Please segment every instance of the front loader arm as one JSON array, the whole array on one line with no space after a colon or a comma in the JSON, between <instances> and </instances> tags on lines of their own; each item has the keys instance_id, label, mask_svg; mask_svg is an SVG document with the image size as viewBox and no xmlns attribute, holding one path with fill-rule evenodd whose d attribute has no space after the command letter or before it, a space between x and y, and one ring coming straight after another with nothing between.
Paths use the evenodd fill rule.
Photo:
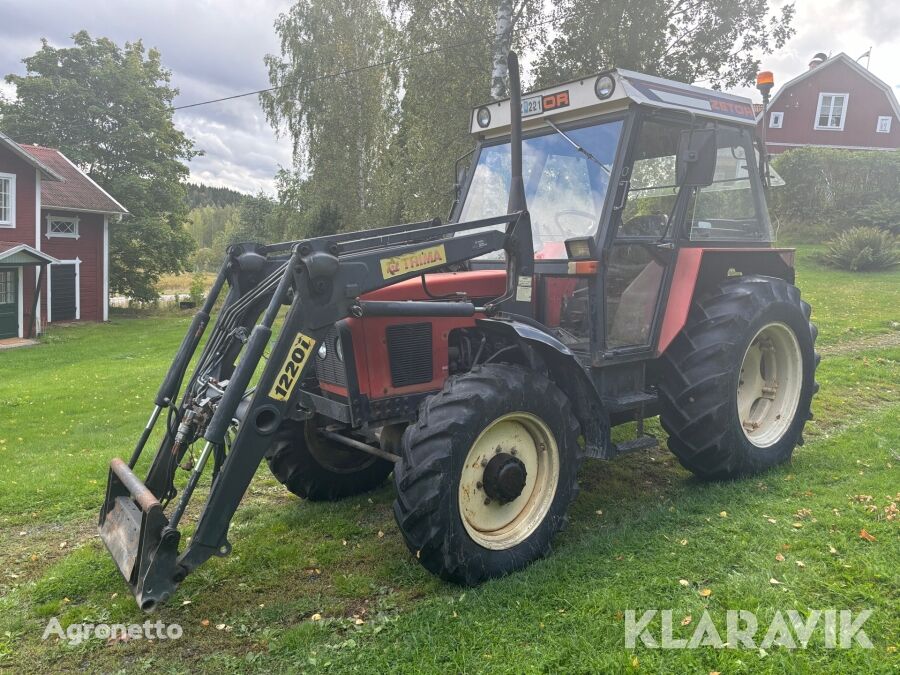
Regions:
<instances>
[{"instance_id":1,"label":"front loader arm","mask_svg":"<svg viewBox=\"0 0 900 675\"><path fill-rule=\"evenodd\" d=\"M128 464L118 459L111 462L106 499L100 515L100 534L143 610L149 611L168 599L188 573L214 555L226 555L231 549L226 537L231 519L283 419L297 415L301 381L311 375L314 349L334 323L352 315L399 312L424 316L473 314L477 311L530 311L513 295L519 274L531 276L531 230L527 211L474 221L441 225L428 222L267 246L233 246L213 289L217 292L227 278L230 289L211 333L177 406L175 402L188 364L199 345L215 300L212 293L190 328L156 400L156 408ZM477 308L470 302L421 302L381 303L359 299L364 294L421 275L424 269L454 265L502 248L508 254L508 292L490 308ZM211 487L190 542L179 554L179 523L210 456L215 462ZM161 409L167 409L168 426L144 483L132 472ZM174 508L167 509L175 497L174 470L195 441L204 447ZM273 328L282 306L289 306L276 341L272 344ZM254 387L249 386L270 343L272 349ZM506 224L505 231L483 228ZM302 415L314 415L315 409L303 409ZM316 397L304 397L307 407ZM256 268L255 276L243 268Z\"/></svg>"}]
</instances>

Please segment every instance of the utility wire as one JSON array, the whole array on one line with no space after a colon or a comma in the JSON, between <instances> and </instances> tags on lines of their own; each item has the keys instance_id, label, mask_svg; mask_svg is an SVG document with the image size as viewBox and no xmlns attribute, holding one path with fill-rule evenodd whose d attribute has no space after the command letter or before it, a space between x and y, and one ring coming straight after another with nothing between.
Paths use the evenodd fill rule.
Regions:
<instances>
[{"instance_id":1,"label":"utility wire","mask_svg":"<svg viewBox=\"0 0 900 675\"><path fill-rule=\"evenodd\" d=\"M302 80L303 84L311 83L338 78L369 70L407 61L414 61L438 53L473 45L490 43L498 37L499 33L493 33L489 36L462 41L425 50L414 54L404 55L378 62L370 63ZM277 85L271 87L244 92L222 97L171 107L173 112L229 101L279 90L290 85ZM514 27L521 31L558 23L568 19L573 19L590 14L591 9L571 12L539 21ZM54 130L70 130L99 125L95 122L85 122L76 124L67 125L53 124Z\"/></svg>"}]
</instances>

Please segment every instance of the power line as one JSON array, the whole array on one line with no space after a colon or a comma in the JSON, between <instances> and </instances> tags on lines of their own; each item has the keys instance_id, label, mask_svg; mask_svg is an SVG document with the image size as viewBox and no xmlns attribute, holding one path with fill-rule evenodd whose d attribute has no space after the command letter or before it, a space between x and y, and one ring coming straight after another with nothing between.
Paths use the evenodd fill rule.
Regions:
<instances>
[{"instance_id":1,"label":"power line","mask_svg":"<svg viewBox=\"0 0 900 675\"><path fill-rule=\"evenodd\" d=\"M301 84L309 84L323 80L334 79L364 71L388 66L405 61L410 61L437 53L471 45L485 43L495 40L500 34L493 33L487 38L476 38L433 48L414 54L401 56L378 62L366 64L332 73L305 79ZM197 107L275 91L289 85L277 85L270 87L241 93L219 98L172 107L174 111ZM551 24L590 13L590 9L579 12L573 12L533 23L514 27L520 30L528 30Z\"/></svg>"},{"instance_id":2,"label":"power line","mask_svg":"<svg viewBox=\"0 0 900 675\"><path fill-rule=\"evenodd\" d=\"M382 61L370 63L306 79L301 82L306 84L333 79L406 61L414 61L438 53L473 45L490 43L498 37L499 33L491 33L488 37L476 38L440 46L429 49L413 54L404 55ZM289 85L277 85L271 87L244 92L222 97L172 107L172 112L199 107L216 103L229 101L279 90ZM590 14L591 9L571 12L528 24L514 26L514 30L524 31L561 22L568 19L574 19ZM70 125L53 124L55 130L71 130L96 126L96 122L84 122Z\"/></svg>"}]
</instances>

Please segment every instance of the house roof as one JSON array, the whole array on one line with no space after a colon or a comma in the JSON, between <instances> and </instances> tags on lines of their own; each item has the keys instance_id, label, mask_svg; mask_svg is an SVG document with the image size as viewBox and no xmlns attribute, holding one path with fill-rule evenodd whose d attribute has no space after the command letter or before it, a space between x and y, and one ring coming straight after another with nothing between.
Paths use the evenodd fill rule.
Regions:
<instances>
[{"instance_id":1,"label":"house roof","mask_svg":"<svg viewBox=\"0 0 900 675\"><path fill-rule=\"evenodd\" d=\"M18 157L41 172L42 179L50 181L63 181L62 176L37 158L24 151L22 147L0 131L0 146L5 148Z\"/></svg>"},{"instance_id":2,"label":"house roof","mask_svg":"<svg viewBox=\"0 0 900 675\"><path fill-rule=\"evenodd\" d=\"M829 58L816 67L808 70L784 84L776 93L767 107L771 110L783 92L811 76L818 73L836 63L841 62L882 90L888 99L896 117L900 118L900 105L891 87L859 64L845 53L841 52ZM759 122L760 114L756 118Z\"/></svg>"},{"instance_id":3,"label":"house roof","mask_svg":"<svg viewBox=\"0 0 900 675\"><path fill-rule=\"evenodd\" d=\"M41 185L41 208L57 208L69 210L124 215L130 212L57 149L34 145L22 145L18 146L30 156L50 168L63 178L60 182Z\"/></svg>"},{"instance_id":4,"label":"house roof","mask_svg":"<svg viewBox=\"0 0 900 675\"><path fill-rule=\"evenodd\" d=\"M12 242L0 241L0 263L33 264L41 264L58 262L57 259L26 244L19 242Z\"/></svg>"}]
</instances>

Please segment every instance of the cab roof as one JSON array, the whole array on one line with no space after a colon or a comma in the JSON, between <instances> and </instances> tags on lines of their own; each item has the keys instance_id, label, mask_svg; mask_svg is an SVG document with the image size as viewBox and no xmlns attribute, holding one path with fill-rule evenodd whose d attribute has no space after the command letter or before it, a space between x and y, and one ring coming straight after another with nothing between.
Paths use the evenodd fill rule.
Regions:
<instances>
[{"instance_id":1,"label":"cab roof","mask_svg":"<svg viewBox=\"0 0 900 675\"><path fill-rule=\"evenodd\" d=\"M755 126L755 115L751 100L747 98L623 69L615 69L522 95L523 130L539 126L539 120L550 118L557 123L586 117L600 113L626 109L632 104L691 113L706 118L722 120L745 126ZM477 107L472 112L471 133L486 137L499 136L510 132L510 99L504 99ZM614 84L612 92L602 100L595 91L595 85L604 77L610 77ZM483 109L489 112L488 124L483 124L485 116ZM479 112L483 120L479 124Z\"/></svg>"}]
</instances>

